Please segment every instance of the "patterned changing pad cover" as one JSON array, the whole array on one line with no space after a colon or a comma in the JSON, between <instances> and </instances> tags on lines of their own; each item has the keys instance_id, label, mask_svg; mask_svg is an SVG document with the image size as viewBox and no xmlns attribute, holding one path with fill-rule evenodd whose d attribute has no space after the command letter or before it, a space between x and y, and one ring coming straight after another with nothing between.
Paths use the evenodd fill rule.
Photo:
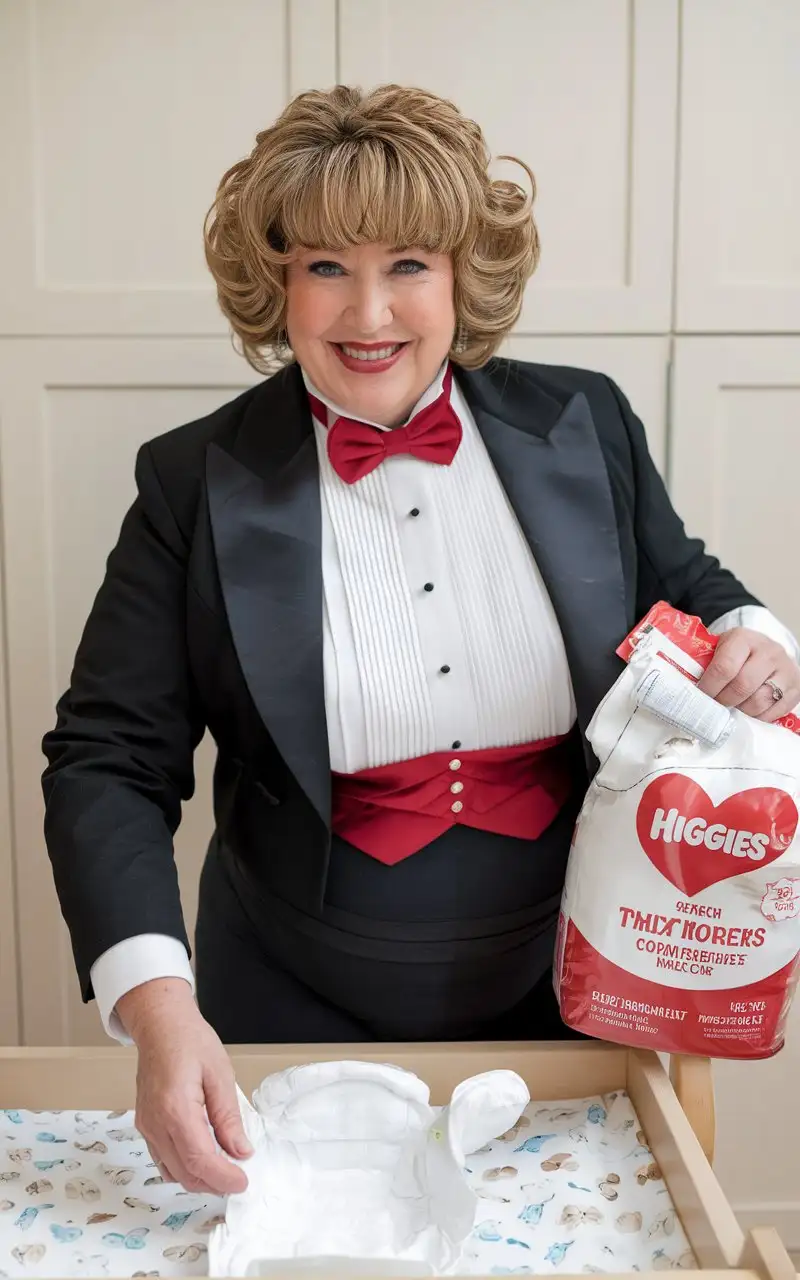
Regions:
<instances>
[{"instance_id":1,"label":"patterned changing pad cover","mask_svg":"<svg viewBox=\"0 0 800 1280\"><path fill-rule=\"evenodd\" d=\"M694 1267L696 1263L627 1095L620 1091L587 1099L531 1104L515 1127L467 1159L468 1177L479 1198L476 1224L458 1272L488 1275L626 1272ZM190 1276L207 1272L207 1235L224 1214L224 1201L163 1184L133 1123L133 1112L0 1110L0 1276L67 1277Z\"/></svg>"}]
</instances>

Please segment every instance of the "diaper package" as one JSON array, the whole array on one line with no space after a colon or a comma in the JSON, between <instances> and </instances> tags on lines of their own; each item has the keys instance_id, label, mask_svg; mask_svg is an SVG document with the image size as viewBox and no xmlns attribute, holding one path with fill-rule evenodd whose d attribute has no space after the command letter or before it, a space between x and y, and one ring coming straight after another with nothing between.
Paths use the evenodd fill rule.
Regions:
<instances>
[{"instance_id":1,"label":"diaper package","mask_svg":"<svg viewBox=\"0 0 800 1280\"><path fill-rule=\"evenodd\" d=\"M782 1047L786 1017L797 981L800 946L800 841L797 836L800 781L800 721L793 713L770 725L724 707L694 687L719 642L698 619L659 603L617 650L628 664L593 716L587 735L600 764L576 823L562 903L554 973L562 1017L569 1026L597 1038L661 1051L745 1059L770 1057Z\"/></svg>"},{"instance_id":2,"label":"diaper package","mask_svg":"<svg viewBox=\"0 0 800 1280\"><path fill-rule=\"evenodd\" d=\"M456 1088L448 1106L436 1111L430 1104L428 1086L414 1074L390 1065L358 1062L332 1062L305 1065L268 1077L254 1094L252 1106L240 1093L240 1112L255 1155L242 1164L250 1182L245 1192L228 1198L225 1221L214 1228L209 1239L209 1275L253 1276L294 1269L370 1274L436 1275L452 1271L472 1233L478 1199L467 1179L466 1156L518 1122L529 1100L528 1088L515 1072L497 1070L470 1078Z\"/></svg>"}]
</instances>

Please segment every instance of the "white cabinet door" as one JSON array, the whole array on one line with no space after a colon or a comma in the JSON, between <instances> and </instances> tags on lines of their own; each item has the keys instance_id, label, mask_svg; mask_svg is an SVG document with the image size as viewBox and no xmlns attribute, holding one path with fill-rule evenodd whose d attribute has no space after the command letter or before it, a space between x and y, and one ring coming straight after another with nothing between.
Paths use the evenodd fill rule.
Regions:
<instances>
[{"instance_id":1,"label":"white cabinet door","mask_svg":"<svg viewBox=\"0 0 800 1280\"><path fill-rule=\"evenodd\" d=\"M800 593L798 589L798 547L800 543L800 504L796 498L800 479L800 338L680 338L675 343L671 439L671 488L677 506L691 531L706 537L713 552L800 636Z\"/></svg>"},{"instance_id":2,"label":"white cabinet door","mask_svg":"<svg viewBox=\"0 0 800 1280\"><path fill-rule=\"evenodd\" d=\"M2 534L5 556L11 750L13 761L13 848L19 909L23 1028L27 1044L89 1043L105 1039L94 1007L82 1008L67 935L61 922L42 834L41 737L53 725L55 700L67 686L75 650L123 516L134 495L134 457L142 441L209 412L238 393L256 377L224 339L23 340L0 344L0 449L2 453ZM210 746L199 752L197 796L187 808L176 845L188 928L194 924L197 877L210 833Z\"/></svg>"},{"instance_id":3,"label":"white cabinet door","mask_svg":"<svg viewBox=\"0 0 800 1280\"><path fill-rule=\"evenodd\" d=\"M559 337L514 335L505 343L501 354L517 359L555 365L569 365L590 369L608 375L617 383L646 428L650 451L661 474L665 473L667 445L667 395L670 343L669 337L600 337L565 336Z\"/></svg>"},{"instance_id":4,"label":"white cabinet door","mask_svg":"<svg viewBox=\"0 0 800 1280\"><path fill-rule=\"evenodd\" d=\"M402 0L339 0L339 74L343 82L369 86L388 81L421 86L450 98L483 128L493 155L516 154L534 169L539 192L535 208L543 245L541 265L530 286L519 330L525 333L660 333L670 328L674 161L677 90L677 0L488 0ZM504 164L501 171L525 180L525 175Z\"/></svg>"},{"instance_id":5,"label":"white cabinet door","mask_svg":"<svg viewBox=\"0 0 800 1280\"><path fill-rule=\"evenodd\" d=\"M800 331L800 4L792 0L690 0L683 5L677 304L677 328L682 331Z\"/></svg>"},{"instance_id":6,"label":"white cabinet door","mask_svg":"<svg viewBox=\"0 0 800 1280\"><path fill-rule=\"evenodd\" d=\"M226 332L203 256L202 224L224 170L250 151L257 132L270 124L294 92L317 82L332 83L335 69L334 0L114 0L0 0L0 171L4 174L0 219L1 250L0 334L210 334Z\"/></svg>"}]
</instances>

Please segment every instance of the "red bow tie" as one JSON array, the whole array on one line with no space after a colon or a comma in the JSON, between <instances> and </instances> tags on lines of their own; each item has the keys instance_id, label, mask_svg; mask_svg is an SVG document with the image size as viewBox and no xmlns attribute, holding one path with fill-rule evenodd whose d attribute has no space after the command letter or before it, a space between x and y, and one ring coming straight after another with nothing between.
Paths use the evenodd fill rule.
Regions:
<instances>
[{"instance_id":1,"label":"red bow tie","mask_svg":"<svg viewBox=\"0 0 800 1280\"><path fill-rule=\"evenodd\" d=\"M339 417L328 431L327 444L329 458L338 475L348 484L353 484L374 470L389 456L406 453L422 460L449 466L456 453L462 438L461 424L450 402L452 371L448 365L441 395L430 405L418 412L406 426L385 431L350 418ZM325 407L312 395L310 400L313 413L323 424L327 419Z\"/></svg>"}]
</instances>

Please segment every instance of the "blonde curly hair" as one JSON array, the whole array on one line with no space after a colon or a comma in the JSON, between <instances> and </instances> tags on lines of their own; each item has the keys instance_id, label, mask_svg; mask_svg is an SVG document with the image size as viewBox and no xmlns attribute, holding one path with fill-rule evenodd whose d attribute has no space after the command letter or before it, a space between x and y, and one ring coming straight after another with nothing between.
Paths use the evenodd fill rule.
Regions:
<instances>
[{"instance_id":1,"label":"blonde curly hair","mask_svg":"<svg viewBox=\"0 0 800 1280\"><path fill-rule=\"evenodd\" d=\"M539 240L532 214L536 180L526 164L508 156L526 172L531 190L488 176L489 154L481 129L449 102L425 90L388 85L366 92L346 86L300 94L285 109L274 124L258 134L252 153L225 172L203 226L206 259L216 284L219 302L250 365L268 373L286 346L284 269L294 246L341 250L367 242L448 254L454 263L456 327L451 358L466 368L479 368L494 354L520 314L525 285L539 261Z\"/></svg>"}]
</instances>

